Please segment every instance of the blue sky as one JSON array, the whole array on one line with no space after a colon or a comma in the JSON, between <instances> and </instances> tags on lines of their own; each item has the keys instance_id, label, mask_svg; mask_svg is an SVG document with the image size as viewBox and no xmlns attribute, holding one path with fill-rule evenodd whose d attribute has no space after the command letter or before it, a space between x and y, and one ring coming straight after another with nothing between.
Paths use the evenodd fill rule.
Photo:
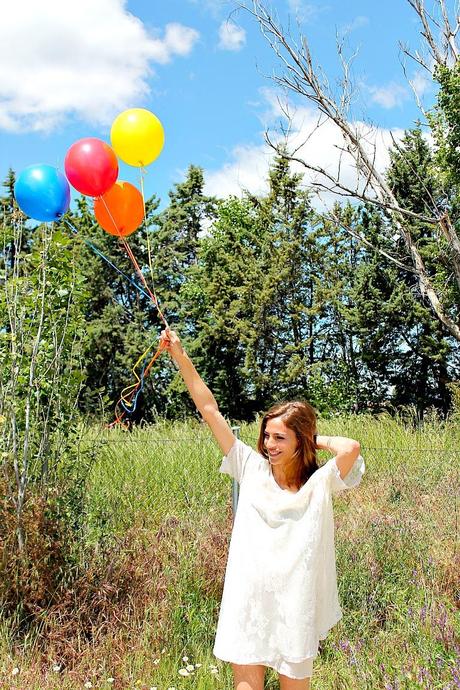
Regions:
<instances>
[{"instance_id":1,"label":"blue sky","mask_svg":"<svg viewBox=\"0 0 460 690\"><path fill-rule=\"evenodd\" d=\"M225 0L70 0L24 0L20 3L10 3L3 9L0 30L0 173L3 179L10 165L16 172L33 163L48 163L62 169L68 147L81 137L96 136L110 142L110 126L116 114L129 107L144 107L153 111L165 125L166 141L162 155L149 167L145 182L146 194L157 194L165 205L169 188L181 181L190 163L204 167L207 192L224 196L239 192L242 186L256 193L262 192L271 153L263 140L265 126L274 127L279 119L276 85L267 77L278 63L250 13L235 10L236 3ZM346 33L349 53L359 48L352 72L361 92L354 106L353 118L373 120L381 137L381 165L385 164L390 129L397 137L420 116L401 66L398 43L401 39L415 49L420 46L417 19L406 0L367 1L361 0L304 2L300 0L278 0L272 3L284 23L297 17L311 45L313 56L333 81L338 72L334 35ZM334 160L334 134L326 129L305 154L321 160ZM295 128L298 137L303 135L314 125L314 114L306 102L298 101ZM433 98L432 88L415 64L408 62L408 75L428 105ZM138 170L122 164L119 178L138 183Z\"/></svg>"}]
</instances>

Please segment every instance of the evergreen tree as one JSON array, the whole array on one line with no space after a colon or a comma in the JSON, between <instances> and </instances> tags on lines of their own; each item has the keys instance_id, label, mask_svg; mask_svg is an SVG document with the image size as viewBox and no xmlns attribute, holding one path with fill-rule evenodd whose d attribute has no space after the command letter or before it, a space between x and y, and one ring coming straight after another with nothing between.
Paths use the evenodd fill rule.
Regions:
<instances>
[{"instance_id":1,"label":"evergreen tree","mask_svg":"<svg viewBox=\"0 0 460 690\"><path fill-rule=\"evenodd\" d=\"M291 173L287 159L280 155L275 160L269 173L269 194L265 197L254 201L257 224L261 229L263 241L260 248L259 269L250 286L253 305L252 326L246 341L246 367L254 387L253 393L256 407L261 410L280 398L291 398L306 395L308 380L307 367L313 335L315 259L316 255L315 235L311 228L312 213L308 193L301 189L302 176Z\"/></svg>"},{"instance_id":2,"label":"evergreen tree","mask_svg":"<svg viewBox=\"0 0 460 690\"><path fill-rule=\"evenodd\" d=\"M82 394L82 408L90 417L99 416L102 411L106 418L113 418L114 407L124 388L137 382L131 368L150 344L152 355L156 348L155 333L161 325L155 305L126 278L120 275L84 241L88 241L127 276L142 288L142 282L124 247L117 238L105 232L98 226L86 199L82 197L77 201L78 211L70 220L78 232L74 240L81 243L81 271L85 277L90 296L87 307L86 318L88 337L88 345L84 354L86 375L85 385ZM153 198L146 201L146 215L144 225L128 238L129 246L149 282L146 234L154 221L158 200ZM155 411L152 398L156 399L161 389L156 378L161 375L158 366L146 380L143 395L139 397L135 411L130 418L134 421L151 418Z\"/></svg>"},{"instance_id":3,"label":"evergreen tree","mask_svg":"<svg viewBox=\"0 0 460 690\"><path fill-rule=\"evenodd\" d=\"M342 358L343 322L335 307L331 308L331 296L336 299L344 280L340 265L345 249L338 243L332 246L327 228L319 223L315 226L307 192L301 188L301 176L290 173L286 159L278 157L269 172L269 194L259 198L246 194L242 200L233 198L220 203L218 217L209 236L202 240L197 266L189 274L189 279L181 294L187 298L188 309L198 325L198 336L192 345L195 360L217 398L222 410L233 419L250 418L281 398L308 397L321 411L331 406L348 408L354 400L354 388L347 389Z\"/></svg>"},{"instance_id":4,"label":"evergreen tree","mask_svg":"<svg viewBox=\"0 0 460 690\"><path fill-rule=\"evenodd\" d=\"M460 347L436 318L429 302L417 292L414 276L409 272L401 272L397 279L405 284L410 291L412 309L408 309L405 315L405 333L400 373L395 382L397 393L394 400L397 405L409 402L415 405L421 414L428 407L434 405L447 413L450 402L450 395L446 385L452 375L458 375L458 368L451 369L450 364L455 362L456 353L460 352ZM398 150L390 152L391 161L387 176L397 198L407 208L422 215L433 200L438 202L442 195L437 176L434 171L434 160L432 152L423 137L420 128L407 132ZM446 239L440 232L438 227L418 221L413 221L411 231L433 283L443 297L445 305L456 301L457 288L449 280L451 269L450 250ZM408 379L412 384L407 387Z\"/></svg>"},{"instance_id":5,"label":"evergreen tree","mask_svg":"<svg viewBox=\"0 0 460 690\"><path fill-rule=\"evenodd\" d=\"M162 303L171 323L180 323L184 326L183 320L187 318L181 307L180 291L186 280L187 272L197 261L197 254L200 238L215 218L216 212L216 199L204 195L204 180L202 168L190 165L184 182L176 184L174 189L169 192L169 204L156 220L157 229L152 239L153 257L152 264L154 281L160 293Z\"/></svg>"},{"instance_id":6,"label":"evergreen tree","mask_svg":"<svg viewBox=\"0 0 460 690\"><path fill-rule=\"evenodd\" d=\"M353 305L344 315L356 330L359 343L360 356L365 367L363 375L368 382L368 391L373 393L373 404L386 402L396 407L407 405L414 406L421 418L428 407L435 406L444 412L448 411L450 399L447 385L452 376L458 376L458 347L444 330L433 313L429 303L424 301L417 288L417 278L409 266L406 270L387 260L375 251L366 248L349 295ZM391 163L387 173L388 180L400 204L420 215L425 214L427 201L437 198L439 191L433 172L432 154L418 128L407 133L398 148L391 152ZM380 213L368 208L360 208L355 211L352 224L357 233L369 238L373 246L391 255L404 264L405 254L401 239L395 234L392 240L388 220ZM448 271L445 240L433 232L433 225L414 220L411 230L432 280L440 289ZM365 405L365 396L360 402Z\"/></svg>"},{"instance_id":7,"label":"evergreen tree","mask_svg":"<svg viewBox=\"0 0 460 690\"><path fill-rule=\"evenodd\" d=\"M180 290L184 309L195 326L195 339L189 343L189 351L199 371L213 392L223 413L234 420L246 419L256 412L245 367L245 341L254 327L252 320L254 307L251 287L255 278L260 279L261 275L258 259L261 245L261 231L251 202L246 199L229 198L218 205L218 216L209 233L201 239L197 263L189 269L187 281Z\"/></svg>"},{"instance_id":8,"label":"evergreen tree","mask_svg":"<svg viewBox=\"0 0 460 690\"><path fill-rule=\"evenodd\" d=\"M131 368L150 344L150 357L156 350L159 334L164 325L154 304L111 267L88 249L83 260L83 270L87 278L91 296L88 308L87 319L90 342L86 353L87 369L87 381L84 393L84 409L91 414L95 414L102 404L109 416L123 389L137 381ZM161 213L157 213L159 201L154 197L146 201L146 216L142 227L127 239L131 249L149 286L154 292L170 325L185 324L185 336L191 327L187 313L181 310L180 290L186 279L187 270L196 262L196 249L200 235L213 212L214 201L203 195L203 177L201 169L191 166L185 181L177 185L170 195L170 205ZM127 417L133 421L152 420L157 414L178 415L190 407L177 378L175 370L168 358L163 357L158 365L154 366L137 401L136 411ZM124 248L116 239L99 228L85 199L80 199L78 216L73 220L83 237L90 240L117 266L142 288L142 282Z\"/></svg>"}]
</instances>

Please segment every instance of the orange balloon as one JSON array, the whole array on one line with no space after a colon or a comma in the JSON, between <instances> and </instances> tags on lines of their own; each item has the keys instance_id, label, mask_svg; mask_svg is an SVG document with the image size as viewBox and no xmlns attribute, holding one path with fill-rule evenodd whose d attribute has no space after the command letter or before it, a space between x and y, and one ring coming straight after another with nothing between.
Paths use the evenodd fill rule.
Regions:
<instances>
[{"instance_id":1,"label":"orange balloon","mask_svg":"<svg viewBox=\"0 0 460 690\"><path fill-rule=\"evenodd\" d=\"M140 225L144 218L144 206L142 194L135 186L127 182L122 181L118 181L105 193L96 199L94 205L94 211L96 219L103 229L110 234L117 236L127 236L133 233Z\"/></svg>"}]
</instances>

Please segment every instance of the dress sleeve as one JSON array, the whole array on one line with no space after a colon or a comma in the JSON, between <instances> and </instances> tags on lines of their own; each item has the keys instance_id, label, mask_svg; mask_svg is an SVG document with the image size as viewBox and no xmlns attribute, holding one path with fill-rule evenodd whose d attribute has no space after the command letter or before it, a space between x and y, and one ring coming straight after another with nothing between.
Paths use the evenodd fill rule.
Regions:
<instances>
[{"instance_id":1,"label":"dress sleeve","mask_svg":"<svg viewBox=\"0 0 460 690\"><path fill-rule=\"evenodd\" d=\"M223 457L219 471L229 475L241 483L246 465L250 455L254 452L252 448L244 443L239 439L235 438L234 443L227 455Z\"/></svg>"},{"instance_id":2,"label":"dress sleeve","mask_svg":"<svg viewBox=\"0 0 460 690\"><path fill-rule=\"evenodd\" d=\"M330 479L330 483L331 491L333 495L340 493L344 490L357 487L361 481L365 471L365 465L363 457L359 455L348 473L342 481L336 462L336 456L327 462L329 469L328 475Z\"/></svg>"}]
</instances>

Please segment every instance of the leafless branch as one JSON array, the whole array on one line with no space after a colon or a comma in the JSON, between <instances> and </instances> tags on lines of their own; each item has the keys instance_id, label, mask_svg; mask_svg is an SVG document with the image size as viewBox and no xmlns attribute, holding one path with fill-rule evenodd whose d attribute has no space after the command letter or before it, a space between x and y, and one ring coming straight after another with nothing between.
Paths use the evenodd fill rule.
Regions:
<instances>
[{"instance_id":1,"label":"leafless branch","mask_svg":"<svg viewBox=\"0 0 460 690\"><path fill-rule=\"evenodd\" d=\"M330 218L336 225L341 227L349 234L360 242L374 251L380 254L400 268L405 271L414 274L416 273L413 267L407 266L381 248L374 245L368 239L364 237L355 230L338 215L331 211L329 211L325 216L326 218Z\"/></svg>"},{"instance_id":2,"label":"leafless branch","mask_svg":"<svg viewBox=\"0 0 460 690\"><path fill-rule=\"evenodd\" d=\"M321 72L313 66L312 57L306 37L302 35L299 42L295 42L270 13L262 0L252 0L251 6L246 8L256 19L263 34L279 59L284 71L273 76L274 81L289 91L307 99L333 124L343 137L345 150L352 156L358 176L365 179L364 195L357 179L356 188L352 189L339 178L323 168L294 155L288 156L321 177L320 181L316 180L312 184L320 189L344 196L348 196L379 206L390 215L394 226L403 240L417 276L420 292L430 303L438 318L455 338L460 342L460 327L448 314L440 299L427 271L422 257L412 236L408 219L414 219L433 224L440 223L435 213L428 217L401 207L384 176L376 167L376 150L369 155L365 148L366 140L355 126L346 119L342 106L348 103L349 83L349 72L343 68L342 99L336 100L328 87L327 81L318 77ZM422 32L433 60L439 64L447 64L448 57L445 50L443 56L435 37L436 20L427 12L423 0L407 0L418 15L422 25ZM445 19L443 35L449 38L450 52L454 54L451 45L458 29L447 28ZM340 156L338 168L340 173L342 160ZM444 0L437 0L438 4Z\"/></svg>"}]
</instances>

